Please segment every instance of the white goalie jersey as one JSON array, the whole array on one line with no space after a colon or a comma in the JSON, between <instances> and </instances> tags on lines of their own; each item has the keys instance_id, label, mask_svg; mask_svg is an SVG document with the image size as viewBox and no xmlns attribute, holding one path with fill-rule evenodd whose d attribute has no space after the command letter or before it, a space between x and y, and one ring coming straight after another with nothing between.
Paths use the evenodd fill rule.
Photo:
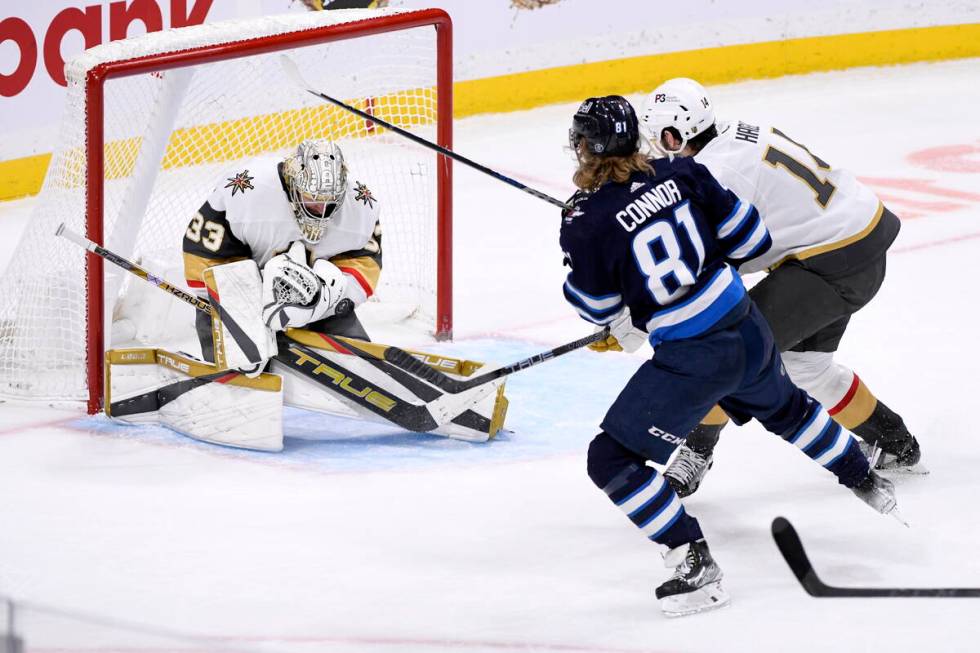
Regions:
<instances>
[{"instance_id":1,"label":"white goalie jersey","mask_svg":"<svg viewBox=\"0 0 980 653\"><path fill-rule=\"evenodd\" d=\"M737 121L717 123L718 134L694 157L742 200L756 206L771 234L773 246L767 253L742 265L739 271L744 273L770 269L789 259L804 259L843 247L861 239L873 230L882 215L883 207L877 196L848 171L834 168L775 127L764 125L756 126Z\"/></svg>"},{"instance_id":2,"label":"white goalie jersey","mask_svg":"<svg viewBox=\"0 0 980 653\"><path fill-rule=\"evenodd\" d=\"M202 274L207 267L249 257L261 268L275 255L285 252L293 242L303 239L280 174L281 157L260 157L239 165L222 175L218 184L189 224L183 242L185 275L190 288L204 289ZM305 243L310 262L320 259L328 259L354 281L350 286L357 291L356 304L372 295L379 281L381 266L381 233L378 201L364 183L353 181L348 185L346 198L333 215L322 239L316 244Z\"/></svg>"}]
</instances>

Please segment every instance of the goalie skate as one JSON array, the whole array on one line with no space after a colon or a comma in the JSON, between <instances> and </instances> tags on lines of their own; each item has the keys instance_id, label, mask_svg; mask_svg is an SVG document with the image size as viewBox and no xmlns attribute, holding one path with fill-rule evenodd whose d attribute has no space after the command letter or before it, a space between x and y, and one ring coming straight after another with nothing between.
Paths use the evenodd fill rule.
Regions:
<instances>
[{"instance_id":1,"label":"goalie skate","mask_svg":"<svg viewBox=\"0 0 980 653\"><path fill-rule=\"evenodd\" d=\"M662 610L667 617L685 616L720 608L730 604L730 597L721 586L722 572L711 556L705 541L701 540L671 550L664 556L665 566L676 568L671 578L656 589L656 595L660 602Z\"/></svg>"}]
</instances>

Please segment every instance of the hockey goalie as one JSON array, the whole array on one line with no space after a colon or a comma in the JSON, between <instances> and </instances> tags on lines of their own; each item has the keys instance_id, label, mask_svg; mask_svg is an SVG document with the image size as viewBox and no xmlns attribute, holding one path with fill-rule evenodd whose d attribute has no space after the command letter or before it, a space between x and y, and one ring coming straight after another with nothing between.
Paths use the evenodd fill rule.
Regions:
<instances>
[{"instance_id":1,"label":"hockey goalie","mask_svg":"<svg viewBox=\"0 0 980 653\"><path fill-rule=\"evenodd\" d=\"M372 343L357 315L357 308L372 295L380 279L382 260L380 206L365 183L352 182L341 148L329 140L306 140L287 158L258 157L225 174L190 222L182 239L186 283L202 300L195 324L203 360L161 349L116 349L106 355L107 415L128 422L157 422L202 441L273 452L282 448L282 405L288 405L392 424L408 430L473 441L486 441L502 427L507 405L502 378L455 394L445 393L431 383L385 361L386 346ZM420 361L451 377L465 378L483 364L411 351Z\"/></svg>"}]
</instances>

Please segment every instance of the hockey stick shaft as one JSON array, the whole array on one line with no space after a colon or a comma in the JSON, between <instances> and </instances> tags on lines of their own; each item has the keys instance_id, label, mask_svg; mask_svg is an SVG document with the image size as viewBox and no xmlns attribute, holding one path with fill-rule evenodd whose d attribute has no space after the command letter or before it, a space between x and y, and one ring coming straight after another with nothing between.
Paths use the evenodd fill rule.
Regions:
<instances>
[{"instance_id":1,"label":"hockey stick shaft","mask_svg":"<svg viewBox=\"0 0 980 653\"><path fill-rule=\"evenodd\" d=\"M789 521L782 517L776 517L772 524L772 535L782 555L806 592L815 598L870 598L874 597L885 598L980 598L980 588L846 588L827 585L817 575L806 553L801 540L795 529Z\"/></svg>"},{"instance_id":2,"label":"hockey stick shaft","mask_svg":"<svg viewBox=\"0 0 980 653\"><path fill-rule=\"evenodd\" d=\"M198 310L210 314L211 306L208 301L199 298L151 274L143 268L111 251L104 248L67 227L62 223L56 231L56 236L61 236L100 257L135 275L193 306Z\"/></svg>"},{"instance_id":3,"label":"hockey stick shaft","mask_svg":"<svg viewBox=\"0 0 980 653\"><path fill-rule=\"evenodd\" d=\"M610 332L608 327L595 333L497 369L465 380L454 379L427 365L409 353L396 347L388 347L384 353L384 360L425 380L445 391L453 394L460 393L478 386L529 368L598 341L606 339Z\"/></svg>"},{"instance_id":4,"label":"hockey stick shaft","mask_svg":"<svg viewBox=\"0 0 980 653\"><path fill-rule=\"evenodd\" d=\"M422 146L432 150L510 185L526 193L563 209L571 209L570 205L457 153L449 149L432 142L371 114L343 102L314 88L304 80L294 61L286 55L281 55L280 60L284 70L287 74L297 85L313 95L342 109L394 132Z\"/></svg>"}]
</instances>

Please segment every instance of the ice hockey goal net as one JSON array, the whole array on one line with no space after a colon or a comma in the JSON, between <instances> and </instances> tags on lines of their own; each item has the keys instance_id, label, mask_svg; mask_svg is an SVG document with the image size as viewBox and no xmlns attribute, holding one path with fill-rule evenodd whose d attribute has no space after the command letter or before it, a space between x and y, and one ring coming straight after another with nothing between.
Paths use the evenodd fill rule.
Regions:
<instances>
[{"instance_id":1,"label":"ice hockey goal net","mask_svg":"<svg viewBox=\"0 0 980 653\"><path fill-rule=\"evenodd\" d=\"M60 222L175 283L183 283L180 261L181 240L187 224L224 171L257 155L287 153L306 137L330 137L340 142L354 178L367 184L381 205L384 257L381 286L364 310L391 321L411 321L442 338L451 336L451 169L449 161L363 119L331 106L296 87L282 71L280 55L290 56L313 87L447 147L451 147L451 23L447 14L437 9L409 11L384 9L324 11L203 25L153 33L92 48L67 65L68 94L63 126L34 215L0 283L0 397L87 402L90 413L101 409L104 349L116 342L155 344L166 336L193 336L193 309L53 235Z\"/></svg>"}]
</instances>

